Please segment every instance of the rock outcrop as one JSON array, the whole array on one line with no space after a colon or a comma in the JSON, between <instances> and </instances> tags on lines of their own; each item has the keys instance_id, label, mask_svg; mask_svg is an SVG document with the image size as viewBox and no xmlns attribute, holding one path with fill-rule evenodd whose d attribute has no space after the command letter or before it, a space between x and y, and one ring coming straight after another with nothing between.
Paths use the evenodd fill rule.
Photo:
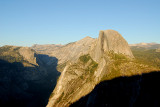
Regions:
<instances>
[{"instance_id":1,"label":"rock outcrop","mask_svg":"<svg viewBox=\"0 0 160 107\"><path fill-rule=\"evenodd\" d=\"M51 56L53 56L57 58L59 60L58 63L59 64L69 61L74 62L76 62L81 55L88 54L88 52L89 52L92 45L92 43L93 45L96 39L94 39L90 37L85 37L87 38L84 38L76 42L75 42L65 45L62 47L54 51L53 50Z\"/></svg>"},{"instance_id":2,"label":"rock outcrop","mask_svg":"<svg viewBox=\"0 0 160 107\"><path fill-rule=\"evenodd\" d=\"M46 54L52 57L56 57L58 60L58 64L64 66L65 66L67 62L76 62L80 56L87 54L90 54L93 59L98 62L99 58L100 60L102 56L103 58L104 53L106 53L110 51L112 51L116 53L121 53L131 58L135 58L134 57L126 41L117 31L111 30L105 30L99 32L99 36L98 39L96 39L89 37L83 38L83 39L76 42L70 43L66 45L34 45L32 48L37 52L42 54ZM61 72L63 69L59 71Z\"/></svg>"},{"instance_id":3,"label":"rock outcrop","mask_svg":"<svg viewBox=\"0 0 160 107\"><path fill-rule=\"evenodd\" d=\"M42 54L46 54L51 57L56 57L58 60L58 68L59 72L63 71L64 67L65 67L67 62L73 62L71 63L78 61L78 58L83 55L88 54L93 45L94 43L95 45L96 39L90 37L86 37L76 42L74 42L64 45L35 45L31 48L33 49L38 53Z\"/></svg>"},{"instance_id":4,"label":"rock outcrop","mask_svg":"<svg viewBox=\"0 0 160 107\"><path fill-rule=\"evenodd\" d=\"M59 73L56 69L57 63L58 60L56 58L47 56L48 55L39 54L35 53L35 51L28 47L8 46L2 46L4 47L0 47L0 85L1 83L0 90L0 106L3 107L8 107L12 106L19 107L38 107L42 106L43 107L47 104L49 96L54 88L56 83L56 80L59 75Z\"/></svg>"},{"instance_id":5,"label":"rock outcrop","mask_svg":"<svg viewBox=\"0 0 160 107\"><path fill-rule=\"evenodd\" d=\"M38 66L37 62L36 61L35 52L28 47L21 47L19 50L20 55L24 58L24 60L28 61L30 63Z\"/></svg>"},{"instance_id":6,"label":"rock outcrop","mask_svg":"<svg viewBox=\"0 0 160 107\"><path fill-rule=\"evenodd\" d=\"M124 38L116 31L112 30L107 30L103 31L100 31L99 33L99 37L95 48L91 54L92 58L96 61L98 61L103 56L105 52L113 51L114 53L123 54L131 58L135 58L134 57L131 51L129 46L128 45L128 44Z\"/></svg>"},{"instance_id":7,"label":"rock outcrop","mask_svg":"<svg viewBox=\"0 0 160 107\"><path fill-rule=\"evenodd\" d=\"M69 48L63 49L62 53L58 55L60 56L64 54L69 51L69 50L74 52L70 55L75 56L74 50L76 49L75 53L76 52L84 52L82 54L78 54L74 60L75 61L70 61L70 63L66 64L66 66L63 71L58 81L55 89L50 97L47 107L53 107L68 106L72 103L76 101L80 98L86 95L92 91L96 85L97 84L101 81L104 76L111 72L113 65L114 60L111 55L115 58L114 54L125 56L126 58L130 60L130 59L135 58L134 57L128 45L128 44L122 36L117 32L113 30L108 30L104 31L100 31L99 37L97 41L97 39L91 40L91 38L86 38L73 44L68 44L73 46L70 47L76 47L74 48ZM80 45L81 47L83 43L86 47L81 49L86 49L83 51L79 48ZM68 59L72 60L72 57ZM69 46L64 46L67 47Z\"/></svg>"}]
</instances>

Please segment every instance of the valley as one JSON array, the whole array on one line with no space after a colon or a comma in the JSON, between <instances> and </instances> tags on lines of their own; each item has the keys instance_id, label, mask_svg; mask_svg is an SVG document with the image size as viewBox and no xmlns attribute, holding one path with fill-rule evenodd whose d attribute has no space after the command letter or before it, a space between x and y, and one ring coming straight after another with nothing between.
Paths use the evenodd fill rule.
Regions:
<instances>
[{"instance_id":1,"label":"valley","mask_svg":"<svg viewBox=\"0 0 160 107\"><path fill-rule=\"evenodd\" d=\"M149 106L153 106L157 107L160 105L158 97L159 93L158 91L159 89L156 83L160 82L159 78L160 64L160 53L159 51L160 45L155 43L147 44L143 43L139 44L133 44L129 46L126 40L117 31L111 30L105 30L99 32L99 37L97 38L86 37L78 41L64 45L54 45L56 44L40 45L36 44L31 47L9 46L7 45L0 48L0 85L1 83L0 92L0 106L9 107L9 106L24 107L65 107L69 106L74 107L105 107L107 106L112 107L123 106L128 107Z\"/></svg>"}]
</instances>

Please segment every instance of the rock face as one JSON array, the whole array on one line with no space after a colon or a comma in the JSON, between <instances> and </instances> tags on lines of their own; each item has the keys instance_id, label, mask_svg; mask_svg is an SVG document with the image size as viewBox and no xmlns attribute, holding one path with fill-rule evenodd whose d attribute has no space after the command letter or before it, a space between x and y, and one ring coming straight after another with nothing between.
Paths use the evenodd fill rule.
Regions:
<instances>
[{"instance_id":1,"label":"rock face","mask_svg":"<svg viewBox=\"0 0 160 107\"><path fill-rule=\"evenodd\" d=\"M135 58L134 57L128 45L128 44L122 36L117 32L113 30L108 30L104 31L100 31L99 37L97 41L97 39L92 39L88 37L77 42L72 44L70 44L67 46L61 47L62 50L56 51L58 52L51 55L56 56L56 54L58 58L61 58L61 56L64 56L64 59L60 59L60 61L69 60L67 59L72 60L66 66L63 71L58 81L55 89L51 95L48 103L47 107L59 107L68 106L82 97L86 95L93 90L96 85L97 84L101 81L104 76L111 72L111 66L113 66L113 61L111 57L110 58L109 53L120 54L124 55L125 56L129 59ZM67 57L65 57L66 54Z\"/></svg>"},{"instance_id":2,"label":"rock face","mask_svg":"<svg viewBox=\"0 0 160 107\"><path fill-rule=\"evenodd\" d=\"M68 106L73 102L74 102L79 99L83 96L89 93L93 89L95 85L94 78L94 73L96 70L98 66L98 64L92 60L90 56L88 55L84 55L86 56L81 56L77 63L72 64L68 64L64 69L60 77L59 78L57 85L54 91L51 95L47 107L63 107Z\"/></svg>"},{"instance_id":3,"label":"rock face","mask_svg":"<svg viewBox=\"0 0 160 107\"><path fill-rule=\"evenodd\" d=\"M96 39L90 37L86 37L76 42L71 43L64 45L35 45L31 48L33 49L38 53L42 54L46 54L51 57L56 57L58 60L58 64L60 67L59 71L62 72L67 62L74 62L78 61L78 58L83 55L88 54L93 45L94 43L95 45Z\"/></svg>"},{"instance_id":4,"label":"rock face","mask_svg":"<svg viewBox=\"0 0 160 107\"><path fill-rule=\"evenodd\" d=\"M47 102L48 102L48 98L54 88L55 84L56 84L56 80L59 75L58 71L56 70L57 62L58 61L56 58L50 57L46 55L40 54L35 53L35 51L28 47L7 46L3 46L5 47L0 47L0 85L1 83L0 90L0 106L5 107L15 106L16 107L35 107L46 106Z\"/></svg>"},{"instance_id":5,"label":"rock face","mask_svg":"<svg viewBox=\"0 0 160 107\"><path fill-rule=\"evenodd\" d=\"M104 53L106 53L110 51L112 51L116 53L120 53L124 54L129 57L131 58L135 58L134 57L129 47L127 42L126 41L117 31L111 30L105 30L99 32L99 36L98 39L96 39L89 37L83 38L83 39L76 42L70 43L66 45L34 45L32 48L37 52L41 54L46 54L52 57L56 57L58 60L58 64L61 65L66 65L67 62L76 62L80 56L87 54L90 54L92 58L96 61L97 61L103 57Z\"/></svg>"},{"instance_id":6,"label":"rock face","mask_svg":"<svg viewBox=\"0 0 160 107\"><path fill-rule=\"evenodd\" d=\"M28 47L21 47L19 50L20 55L23 56L24 60L26 60L30 63L36 65L38 65L36 61L35 52Z\"/></svg>"},{"instance_id":7,"label":"rock face","mask_svg":"<svg viewBox=\"0 0 160 107\"><path fill-rule=\"evenodd\" d=\"M85 54L89 54L87 53L89 52L92 45L95 41L97 39L94 39L90 37L87 37L83 39L73 43L68 44L52 52L51 56L52 56L56 57L59 61L58 62L59 64L62 63L69 61L73 62L77 61L80 56Z\"/></svg>"},{"instance_id":8,"label":"rock face","mask_svg":"<svg viewBox=\"0 0 160 107\"><path fill-rule=\"evenodd\" d=\"M101 31L99 32L99 36L96 47L95 48L93 52L92 54L91 52L91 56L92 56L94 60L98 61L102 56L104 53L105 52L113 51L115 53L120 53L125 55L131 58L135 58L134 57L129 47L127 42L126 41L117 31L111 30L104 30L106 31Z\"/></svg>"}]
</instances>

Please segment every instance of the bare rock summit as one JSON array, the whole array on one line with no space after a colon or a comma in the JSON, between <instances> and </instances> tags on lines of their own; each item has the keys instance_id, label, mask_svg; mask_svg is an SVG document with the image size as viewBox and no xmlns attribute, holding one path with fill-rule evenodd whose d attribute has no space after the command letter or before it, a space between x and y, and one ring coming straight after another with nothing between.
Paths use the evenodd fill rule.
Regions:
<instances>
[{"instance_id":1,"label":"bare rock summit","mask_svg":"<svg viewBox=\"0 0 160 107\"><path fill-rule=\"evenodd\" d=\"M135 58L134 57L127 42L117 31L113 30L101 30L99 33L99 37L96 44L95 49L93 49L93 53L92 51L91 55L95 61L98 61L102 56L105 52L113 51L114 53L123 54L131 58Z\"/></svg>"},{"instance_id":2,"label":"bare rock summit","mask_svg":"<svg viewBox=\"0 0 160 107\"><path fill-rule=\"evenodd\" d=\"M65 62L62 60L70 60L70 64L68 62L62 71L60 76L57 82L57 84L54 90L49 99L49 101L47 107L67 107L71 104L77 101L84 96L91 92L98 83L107 75L113 71L114 59L108 54L113 53L112 56L121 54L124 54L121 56L125 56L128 58L134 58L134 57L126 41L117 31L111 30L107 30L105 31L100 31L98 39L95 39L88 37L76 42L65 46L58 50L58 51L54 52L53 56L56 56L59 60L60 61Z\"/></svg>"}]
</instances>

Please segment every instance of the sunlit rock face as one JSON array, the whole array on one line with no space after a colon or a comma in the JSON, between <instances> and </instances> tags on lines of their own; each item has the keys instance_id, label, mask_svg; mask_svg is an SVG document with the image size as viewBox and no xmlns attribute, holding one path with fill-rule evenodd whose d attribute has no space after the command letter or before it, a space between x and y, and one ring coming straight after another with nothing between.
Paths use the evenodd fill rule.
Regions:
<instances>
[{"instance_id":1,"label":"sunlit rock face","mask_svg":"<svg viewBox=\"0 0 160 107\"><path fill-rule=\"evenodd\" d=\"M129 46L128 45L128 44L124 38L116 31L112 30L103 30L105 31L100 31L99 33L99 37L95 48L91 54L91 55L93 58L93 59L97 61L103 56L104 52L114 51L112 52L116 53L120 53L125 55L131 58L135 58L134 57L131 51Z\"/></svg>"},{"instance_id":2,"label":"sunlit rock face","mask_svg":"<svg viewBox=\"0 0 160 107\"><path fill-rule=\"evenodd\" d=\"M96 39L90 37L86 37L78 41L74 42L64 45L34 45L32 48L37 52L42 54L46 54L50 56L55 57L58 59L58 64L60 64L64 63L68 61L72 61L73 62L77 61L80 56L86 54L90 51L90 47L93 45L96 40Z\"/></svg>"},{"instance_id":3,"label":"sunlit rock face","mask_svg":"<svg viewBox=\"0 0 160 107\"><path fill-rule=\"evenodd\" d=\"M63 71L57 83L56 87L50 97L47 107L64 107L68 106L72 103L91 92L94 88L101 80L106 73L110 72L109 67L111 62L112 62L107 54L107 53L111 52L119 54L122 54L129 58L134 58L134 57L126 41L117 31L111 30L107 30L105 31L100 31L98 39L93 39L88 37L81 40L75 43L63 47L63 51L55 51L59 53L60 54L53 54L58 57L63 62L61 58L58 56L63 56L63 53L67 55L70 61L70 63L66 64L66 66ZM73 58L70 57L72 56L76 56L73 61ZM65 56L64 59L66 58Z\"/></svg>"}]
</instances>

